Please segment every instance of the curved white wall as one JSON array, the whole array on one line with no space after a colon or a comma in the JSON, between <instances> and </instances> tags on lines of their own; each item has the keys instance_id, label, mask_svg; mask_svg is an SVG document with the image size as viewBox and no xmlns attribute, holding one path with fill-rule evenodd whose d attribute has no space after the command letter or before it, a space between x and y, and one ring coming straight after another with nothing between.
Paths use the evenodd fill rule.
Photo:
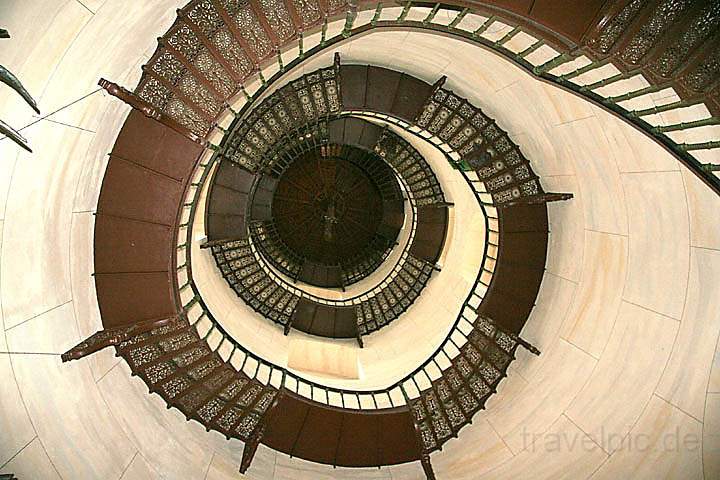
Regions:
<instances>
[{"instance_id":1,"label":"curved white wall","mask_svg":"<svg viewBox=\"0 0 720 480\"><path fill-rule=\"evenodd\" d=\"M495 55L457 41L404 31L371 34L341 47L346 61L368 62L405 70L431 81L446 73L450 87L473 99L510 132L541 175L547 190L575 192L575 200L550 206L551 239L547 271L537 304L522 335L544 352L536 358L522 352L488 408L432 459L439 478L700 478L720 477L720 354L716 351L720 320L720 200L657 145L608 114L567 93L534 80ZM106 0L17 0L0 3L0 18L14 39L0 41L0 62L20 76L45 112L70 106L22 131L36 149L33 155L24 154L7 139L0 140L0 208L2 223L0 290L4 334L0 337L0 470L22 478L109 479L126 478L213 479L236 478L242 447L183 419L128 372L127 366L107 352L62 366L58 354L101 327L91 278L93 213L107 155L128 108L99 92L72 104L93 90L100 75L131 87L157 38L167 29L182 1ZM419 465L362 470L336 470L280 455L261 447L247 478L422 478ZM0 116L21 127L34 120L18 99L1 89Z\"/></svg>"}]
</instances>

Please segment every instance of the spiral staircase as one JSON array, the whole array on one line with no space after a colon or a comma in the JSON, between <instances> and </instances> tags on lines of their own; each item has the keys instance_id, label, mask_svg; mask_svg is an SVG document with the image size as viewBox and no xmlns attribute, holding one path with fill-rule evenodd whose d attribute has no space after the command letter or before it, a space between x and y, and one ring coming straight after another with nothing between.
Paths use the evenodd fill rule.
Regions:
<instances>
[{"instance_id":1,"label":"spiral staircase","mask_svg":"<svg viewBox=\"0 0 720 480\"><path fill-rule=\"evenodd\" d=\"M334 469L350 478L374 466L394 478L476 478L441 459L447 454L482 470L486 458L458 452L458 443L483 445L482 435L509 437L502 450L541 464L523 438L522 448L503 425L485 419L483 410L495 407L510 423L532 400L520 395L501 403L535 372L541 385L553 385L553 371L574 367L586 375L609 356L591 340L610 333L578 323L553 344L543 332L558 329L571 301L550 286L568 280L557 273L557 247L572 218L563 213L579 200L586 204L587 236L603 233L604 219L593 217L610 196L574 198L572 186L548 171L548 159L533 158L538 149L526 147L514 124L495 119L503 110L475 96L466 80L375 62L372 54L353 53L376 32L405 32L441 41L452 38L568 95L608 116L686 168L704 202L715 202L720 186L716 171L720 101L720 2L642 1L546 2L400 3L287 0L194 0L182 7L135 77L138 86L131 91L105 79L99 83L125 109L112 138L108 164L103 168L92 228L93 276L102 328L62 354L62 361L106 362L108 346L164 405L228 442L242 474L268 479L263 462L268 450ZM332 381L267 353L261 339L235 333L238 322L287 342L331 352L329 345L371 353L415 315L426 315L423 305L463 262L471 280L446 287L448 310L430 329L441 338L425 351L419 346L410 366L368 386L357 379ZM625 453L605 444L562 397L540 390L548 404L563 404L559 422L589 433L594 447L581 458L571 448L560 467L534 472L544 478L586 478L602 467L605 476L631 473L611 460ZM674 337L672 327L653 329L647 313L673 320L688 313L660 300L637 317L635 337L643 337L642 324L660 345ZM616 377L638 378L634 362L655 360L653 350L635 349L624 335L607 354L628 361ZM694 478L677 449L678 464L638 461L637 477ZM713 365L706 352L700 360L681 350L683 330L679 331L666 372L682 359ZM476 246L478 261L454 261L459 237ZM717 458L712 436L702 454L705 478L712 478ZM623 309L643 308L643 291L625 286ZM490 478L518 475L486 452ZM715 328L691 325L693 334L709 328L702 352L714 349ZM651 400L687 407L667 388ZM244 315L220 308L210 286ZM582 359L561 353L576 340ZM709 325L717 324L710 309L696 315ZM655 188L631 183L652 198ZM603 250L611 264L615 250Z\"/></svg>"}]
</instances>

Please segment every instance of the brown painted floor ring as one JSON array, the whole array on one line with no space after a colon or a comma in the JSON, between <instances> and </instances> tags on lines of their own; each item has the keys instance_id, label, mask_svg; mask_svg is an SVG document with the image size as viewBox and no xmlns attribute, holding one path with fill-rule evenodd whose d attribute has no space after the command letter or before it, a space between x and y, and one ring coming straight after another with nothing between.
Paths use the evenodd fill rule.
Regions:
<instances>
[{"instance_id":1,"label":"brown painted floor ring","mask_svg":"<svg viewBox=\"0 0 720 480\"><path fill-rule=\"evenodd\" d=\"M202 151L202 147L133 109L125 122L114 145L103 181L98 202L94 236L95 278L99 306L104 327L110 328L173 315L178 311L172 262L175 251L174 238L185 187Z\"/></svg>"},{"instance_id":2,"label":"brown painted floor ring","mask_svg":"<svg viewBox=\"0 0 720 480\"><path fill-rule=\"evenodd\" d=\"M340 157L322 157L318 149L297 158L279 178L272 205L273 219L282 241L298 255L313 262L328 265L334 265L346 263L367 247L376 233L383 214L382 198L370 175L352 163Z\"/></svg>"}]
</instances>

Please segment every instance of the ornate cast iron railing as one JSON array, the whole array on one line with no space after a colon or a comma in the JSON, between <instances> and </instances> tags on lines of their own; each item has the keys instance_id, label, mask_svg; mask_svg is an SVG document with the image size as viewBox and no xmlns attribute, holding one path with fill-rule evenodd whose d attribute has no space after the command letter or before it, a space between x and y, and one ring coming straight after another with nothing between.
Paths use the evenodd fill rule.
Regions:
<instances>
[{"instance_id":1,"label":"ornate cast iron railing","mask_svg":"<svg viewBox=\"0 0 720 480\"><path fill-rule=\"evenodd\" d=\"M479 4L468 7L454 6L452 2L431 4L408 2L399 7L369 2L352 9L338 3L336 10L310 17L295 29L298 56L303 58L317 50L373 28L406 27L449 33L482 46L504 56L535 76L577 94L618 115L656 140L720 194L720 182L710 171L718 169L712 162L714 151L720 147L716 134L702 128L718 124L720 104L720 75L718 21L718 2L695 2L668 0L640 1L618 0L612 3L603 21L587 34L580 45L573 44L534 23L513 14ZM219 72L218 66L224 66L230 77L247 83L258 79L260 85L268 84L259 63L268 71L285 71L285 65L296 60L292 56L263 46L269 42L256 37L257 44L240 52L234 46L232 63L217 46L237 26L222 26L216 14L208 13L207 2L196 1L181 10L180 23L167 35L167 39L149 65L156 69L185 43L192 46L166 69L171 72L201 72L201 66L190 67L190 60ZM163 83L150 71L136 91L166 114L186 122L186 131L204 135L218 126L209 116L223 105L221 93L230 89L227 79L216 79L214 88L209 78L215 78L209 70L195 80L185 80L190 84L202 83L194 93L208 100L214 110L204 111L182 92L191 86L171 83L181 77L172 77ZM667 122L656 115L666 112L683 113L688 119L675 123ZM657 106L652 101L652 95L661 91L669 93L668 102ZM313 27L320 30L319 44L307 49ZM199 23L216 37L213 41L199 33ZM272 45L286 47L288 41L275 36ZM702 104L708 109L690 112L681 110ZM200 51L208 51L215 60L211 63L206 55L195 59ZM178 98L188 100L181 109L177 102ZM290 28L284 39L293 39ZM250 97L243 86L239 92ZM173 42L179 46L172 51ZM633 88L632 83L644 85ZM289 11L289 18L297 20Z\"/></svg>"}]
</instances>

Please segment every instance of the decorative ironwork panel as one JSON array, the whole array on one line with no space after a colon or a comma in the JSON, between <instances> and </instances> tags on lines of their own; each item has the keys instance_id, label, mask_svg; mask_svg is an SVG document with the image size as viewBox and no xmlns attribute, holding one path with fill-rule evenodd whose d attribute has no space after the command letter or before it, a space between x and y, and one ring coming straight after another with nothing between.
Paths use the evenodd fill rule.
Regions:
<instances>
[{"instance_id":1,"label":"decorative ironwork panel","mask_svg":"<svg viewBox=\"0 0 720 480\"><path fill-rule=\"evenodd\" d=\"M174 92L160 80L145 73L136 91L138 97L164 113L184 127L197 134L203 136L210 128L211 124L192 107L176 96ZM149 71L157 75L170 84L176 86L178 92L185 94L185 92L191 93L196 99L202 98L206 95L210 95L205 87L194 88L198 83L187 71L180 61L168 52L160 50L148 67ZM214 97L210 96L210 104L205 106L208 112L218 112L222 107Z\"/></svg>"},{"instance_id":2,"label":"decorative ironwork panel","mask_svg":"<svg viewBox=\"0 0 720 480\"><path fill-rule=\"evenodd\" d=\"M299 16L305 28L313 25L321 20L322 16L322 12L318 0L291 0L293 5Z\"/></svg>"},{"instance_id":3,"label":"decorative ironwork panel","mask_svg":"<svg viewBox=\"0 0 720 480\"><path fill-rule=\"evenodd\" d=\"M273 45L247 0L226 0L227 9L231 13L244 40L252 51L255 57L259 59L263 59L270 55L273 51Z\"/></svg>"},{"instance_id":4,"label":"decorative ironwork panel","mask_svg":"<svg viewBox=\"0 0 720 480\"><path fill-rule=\"evenodd\" d=\"M279 152L291 137L301 130L315 139L326 142L327 136L325 118L329 115L339 113L342 109L336 67L332 66L306 75L281 88L261 103L229 137L224 152L224 157L252 171L272 167L278 159Z\"/></svg>"},{"instance_id":5,"label":"decorative ironwork panel","mask_svg":"<svg viewBox=\"0 0 720 480\"><path fill-rule=\"evenodd\" d=\"M648 51L653 47L663 34L683 12L690 3L690 0L664 0L654 12L650 20L642 26L638 32L627 45L619 57L627 63L635 65L639 63Z\"/></svg>"},{"instance_id":6,"label":"decorative ironwork panel","mask_svg":"<svg viewBox=\"0 0 720 480\"><path fill-rule=\"evenodd\" d=\"M150 69L173 85L177 85L182 77L187 72L182 62L167 51L161 49L161 52L150 65Z\"/></svg>"},{"instance_id":7,"label":"decorative ironwork panel","mask_svg":"<svg viewBox=\"0 0 720 480\"><path fill-rule=\"evenodd\" d=\"M188 417L196 419L209 429L213 428L233 437L246 440L263 421L279 391L271 386L264 387L255 380L250 380L244 373L236 371L230 364L226 363L200 339L195 329L184 320L153 329L117 344L118 351L130 365L134 373L141 376L151 390L160 394L169 405L176 406ZM236 245L240 251L243 245Z\"/></svg>"},{"instance_id":8,"label":"decorative ironwork panel","mask_svg":"<svg viewBox=\"0 0 720 480\"><path fill-rule=\"evenodd\" d=\"M195 341L194 337L190 331L185 331L176 335L170 336L163 339L158 342L158 344L163 351L164 352L175 351L185 347L189 345Z\"/></svg>"},{"instance_id":9,"label":"decorative ironwork panel","mask_svg":"<svg viewBox=\"0 0 720 480\"><path fill-rule=\"evenodd\" d=\"M211 1L209 0L201 0L190 7L187 13L188 18L193 22L206 37L210 38L216 31L224 26L224 22L220 14L215 9Z\"/></svg>"},{"instance_id":10,"label":"decorative ironwork panel","mask_svg":"<svg viewBox=\"0 0 720 480\"><path fill-rule=\"evenodd\" d=\"M715 0L704 7L700 13L690 24L677 41L670 45L652 64L651 68L658 73L666 77L670 76L677 68L685 62L689 54L696 48L710 35L717 32L720 25L720 2Z\"/></svg>"},{"instance_id":11,"label":"decorative ironwork panel","mask_svg":"<svg viewBox=\"0 0 720 480\"><path fill-rule=\"evenodd\" d=\"M328 7L329 13L336 13L341 11L347 8L348 4L347 0L328 0Z\"/></svg>"},{"instance_id":12,"label":"decorative ironwork panel","mask_svg":"<svg viewBox=\"0 0 720 480\"><path fill-rule=\"evenodd\" d=\"M247 413L240 421L235 429L235 433L239 435L241 439L242 438L246 439L251 437L258 425L260 421L260 416L254 413Z\"/></svg>"},{"instance_id":13,"label":"decorative ironwork panel","mask_svg":"<svg viewBox=\"0 0 720 480\"><path fill-rule=\"evenodd\" d=\"M197 414L203 422L209 422L225 407L226 403L221 400L217 398L212 398L200 408L198 409Z\"/></svg>"},{"instance_id":14,"label":"decorative ironwork panel","mask_svg":"<svg viewBox=\"0 0 720 480\"><path fill-rule=\"evenodd\" d=\"M161 357L162 353L161 349L156 345L143 345L130 351L128 361L132 367L138 368L155 360Z\"/></svg>"},{"instance_id":15,"label":"decorative ironwork panel","mask_svg":"<svg viewBox=\"0 0 720 480\"><path fill-rule=\"evenodd\" d=\"M254 241L258 248L263 254L268 261L282 272L292 278L297 278L302 267L303 260L292 252L283 242L273 222L270 221L266 222L257 222L251 225L250 231Z\"/></svg>"},{"instance_id":16,"label":"decorative ironwork panel","mask_svg":"<svg viewBox=\"0 0 720 480\"><path fill-rule=\"evenodd\" d=\"M223 56L227 62L239 77L244 78L251 74L255 68L253 63L248 55L232 34L227 26L217 31L210 39L217 49Z\"/></svg>"},{"instance_id":17,"label":"decorative ironwork panel","mask_svg":"<svg viewBox=\"0 0 720 480\"><path fill-rule=\"evenodd\" d=\"M289 12L285 4L282 0L258 0L261 6L268 23L275 34L279 39L284 41L290 39L295 33L295 29Z\"/></svg>"},{"instance_id":18,"label":"decorative ironwork panel","mask_svg":"<svg viewBox=\"0 0 720 480\"><path fill-rule=\"evenodd\" d=\"M440 448L450 436L456 436L461 428L470 422L473 415L483 408L488 398L495 390L500 380L504 377L519 344L517 338L498 329L490 319L483 317L478 317L468 337L468 342L460 348L461 353L452 360L450 365L438 379L434 380L429 388L420 392L420 396L410 402L410 410L425 454Z\"/></svg>"},{"instance_id":19,"label":"decorative ironwork panel","mask_svg":"<svg viewBox=\"0 0 720 480\"><path fill-rule=\"evenodd\" d=\"M391 246L387 240L379 236L375 236L368 248L359 254L354 258L342 264L342 273L344 285L348 285L354 283L365 277L375 270L387 257L391 251Z\"/></svg>"},{"instance_id":20,"label":"decorative ironwork panel","mask_svg":"<svg viewBox=\"0 0 720 480\"><path fill-rule=\"evenodd\" d=\"M311 122L319 116L316 113L315 106L312 100L308 84L306 77L301 77L301 78L292 82L292 85L295 90L304 118L304 122Z\"/></svg>"},{"instance_id":21,"label":"decorative ironwork panel","mask_svg":"<svg viewBox=\"0 0 720 480\"><path fill-rule=\"evenodd\" d=\"M168 44L183 55L188 61L193 62L196 57L204 48L201 41L197 37L193 31L186 24L176 24L164 37Z\"/></svg>"},{"instance_id":22,"label":"decorative ironwork panel","mask_svg":"<svg viewBox=\"0 0 720 480\"><path fill-rule=\"evenodd\" d=\"M255 258L247 240L242 240L213 247L212 251L218 266L231 287L249 306L259 313L267 316L277 323L284 325L288 324L297 304L299 297L284 289L271 279Z\"/></svg>"},{"instance_id":23,"label":"decorative ironwork panel","mask_svg":"<svg viewBox=\"0 0 720 480\"><path fill-rule=\"evenodd\" d=\"M147 77L144 77L139 85L136 94L142 99L163 112L173 96L171 91L156 79Z\"/></svg>"},{"instance_id":24,"label":"decorative ironwork panel","mask_svg":"<svg viewBox=\"0 0 720 480\"><path fill-rule=\"evenodd\" d=\"M374 151L395 169L400 176L408 185L418 206L421 206L444 202L445 198L436 176L422 155L408 143L396 135L385 132L378 141Z\"/></svg>"},{"instance_id":25,"label":"decorative ironwork panel","mask_svg":"<svg viewBox=\"0 0 720 480\"><path fill-rule=\"evenodd\" d=\"M207 51L204 51L199 54L194 63L194 65L198 70L213 86L225 99L229 98L236 90L235 83L220 63Z\"/></svg>"},{"instance_id":26,"label":"decorative ironwork panel","mask_svg":"<svg viewBox=\"0 0 720 480\"><path fill-rule=\"evenodd\" d=\"M198 108L202 110L212 117L217 116L224 107L223 103L217 99L211 91L196 78L189 74L183 76L178 83L178 87L180 91L187 98Z\"/></svg>"},{"instance_id":27,"label":"decorative ironwork panel","mask_svg":"<svg viewBox=\"0 0 720 480\"><path fill-rule=\"evenodd\" d=\"M385 287L371 295L372 297L356 305L356 319L359 333L363 335L373 332L397 318L412 304L429 280L433 270L429 264L408 254L398 274L393 277Z\"/></svg>"},{"instance_id":28,"label":"decorative ironwork panel","mask_svg":"<svg viewBox=\"0 0 720 480\"><path fill-rule=\"evenodd\" d=\"M166 401L172 400L173 399L186 391L190 388L191 384L190 380L185 377L176 377L162 384L159 389L159 393L164 394Z\"/></svg>"},{"instance_id":29,"label":"decorative ironwork panel","mask_svg":"<svg viewBox=\"0 0 720 480\"><path fill-rule=\"evenodd\" d=\"M242 418L243 412L242 410L233 407L225 411L216 422L217 425L222 431L229 432L233 425L234 425Z\"/></svg>"},{"instance_id":30,"label":"decorative ironwork panel","mask_svg":"<svg viewBox=\"0 0 720 480\"><path fill-rule=\"evenodd\" d=\"M438 88L425 106L417 121L420 126L438 134L441 139L457 150L467 167L476 171L479 179L484 182L495 203L500 204L515 200L523 196L531 196L543 193L537 178L527 160L505 132L478 108L446 89Z\"/></svg>"},{"instance_id":31,"label":"decorative ironwork panel","mask_svg":"<svg viewBox=\"0 0 720 480\"><path fill-rule=\"evenodd\" d=\"M599 34L591 39L588 43L588 47L599 53L605 54L609 53L612 48L622 35L628 28L636 16L647 3L648 0L632 0L605 26Z\"/></svg>"},{"instance_id":32,"label":"decorative ironwork panel","mask_svg":"<svg viewBox=\"0 0 720 480\"><path fill-rule=\"evenodd\" d=\"M195 133L201 136L204 136L211 126L209 122L198 114L198 113L178 98L173 98L168 104L166 109L163 111L180 124Z\"/></svg>"},{"instance_id":33,"label":"decorative ironwork panel","mask_svg":"<svg viewBox=\"0 0 720 480\"><path fill-rule=\"evenodd\" d=\"M717 81L720 76L720 45L716 45L713 51L695 68L681 79L680 82L687 87L697 92L703 92Z\"/></svg>"}]
</instances>

